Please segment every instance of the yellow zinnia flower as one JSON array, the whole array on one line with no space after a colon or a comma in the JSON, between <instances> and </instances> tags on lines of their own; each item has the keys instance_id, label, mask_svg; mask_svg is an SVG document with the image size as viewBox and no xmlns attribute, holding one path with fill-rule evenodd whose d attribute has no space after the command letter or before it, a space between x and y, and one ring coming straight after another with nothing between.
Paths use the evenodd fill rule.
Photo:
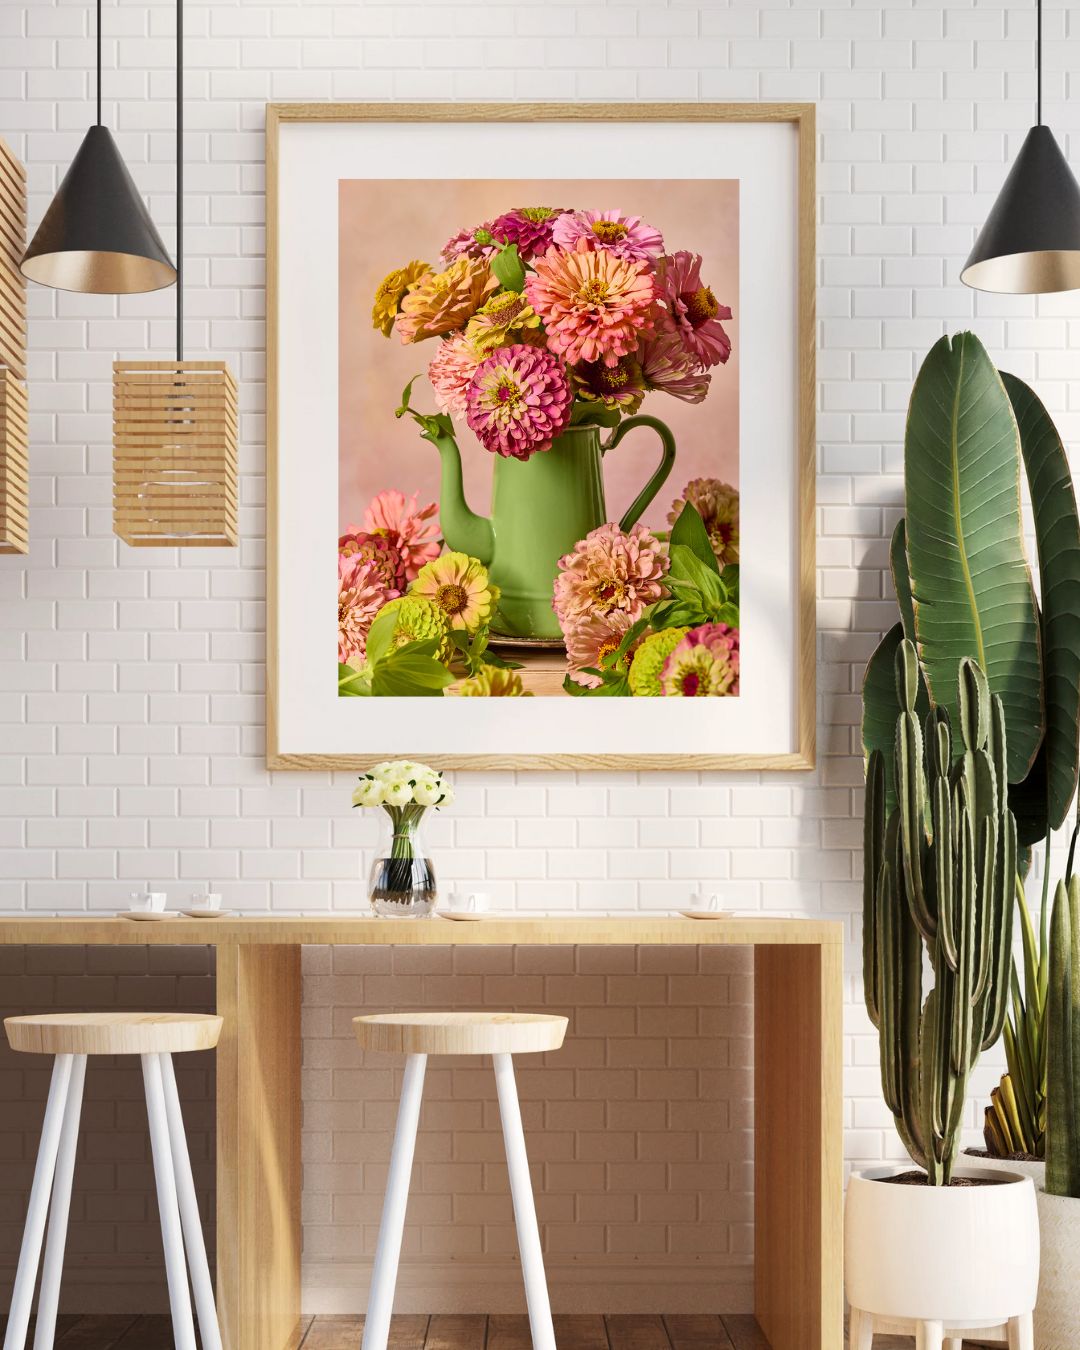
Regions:
<instances>
[{"instance_id":1,"label":"yellow zinnia flower","mask_svg":"<svg viewBox=\"0 0 1080 1350\"><path fill-rule=\"evenodd\" d=\"M388 338L391 334L401 301L411 285L433 270L428 264L419 260L412 260L403 267L392 271L385 277L376 290L372 313L372 326Z\"/></svg>"},{"instance_id":2,"label":"yellow zinnia flower","mask_svg":"<svg viewBox=\"0 0 1080 1350\"><path fill-rule=\"evenodd\" d=\"M481 307L467 325L465 335L481 355L486 355L509 339L512 333L515 341L528 341L528 330L539 329L540 319L522 294L512 291L504 291L495 295Z\"/></svg>"},{"instance_id":3,"label":"yellow zinnia flower","mask_svg":"<svg viewBox=\"0 0 1080 1350\"><path fill-rule=\"evenodd\" d=\"M410 344L463 327L499 285L486 261L461 256L440 273L425 273L409 289L402 299L396 322L397 332L403 343Z\"/></svg>"},{"instance_id":4,"label":"yellow zinnia flower","mask_svg":"<svg viewBox=\"0 0 1080 1350\"><path fill-rule=\"evenodd\" d=\"M533 697L532 691L525 690L518 672L485 665L476 675L463 681L458 692L461 697Z\"/></svg>"},{"instance_id":5,"label":"yellow zinnia flower","mask_svg":"<svg viewBox=\"0 0 1080 1350\"><path fill-rule=\"evenodd\" d=\"M462 629L471 634L490 622L499 598L499 589L490 582L487 570L478 560L460 552L450 552L426 564L420 571L410 589L410 595L422 596L434 603L453 629Z\"/></svg>"}]
</instances>

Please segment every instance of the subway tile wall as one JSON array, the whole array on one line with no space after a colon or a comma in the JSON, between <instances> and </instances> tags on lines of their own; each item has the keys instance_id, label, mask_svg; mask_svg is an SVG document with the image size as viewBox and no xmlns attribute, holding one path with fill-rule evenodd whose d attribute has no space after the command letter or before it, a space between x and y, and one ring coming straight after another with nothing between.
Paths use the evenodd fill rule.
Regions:
<instances>
[{"instance_id":1,"label":"subway tile wall","mask_svg":"<svg viewBox=\"0 0 1080 1350\"><path fill-rule=\"evenodd\" d=\"M700 880L721 882L734 906L833 916L848 926L845 1152L854 1166L900 1151L878 1096L876 1053L858 991L861 773L857 729L861 667L892 615L886 541L900 506L903 412L920 355L944 332L973 326L1004 366L1034 383L1070 440L1080 427L1072 348L1080 335L1077 297L978 297L958 284L957 273L1033 114L1034 6L970 0L571 0L414 3L188 0L187 353L227 357L242 383L242 546L234 552L129 550L111 535L110 369L114 355L168 355L173 334L171 293L117 300L31 290L32 554L0 561L0 909L110 911L127 890L153 881L177 899L210 882L247 911L358 906L370 824L349 813L346 776L267 774L263 766L264 547L263 110L267 99L809 100L819 104L819 466L818 489L819 767L813 775L459 775L459 801L430 834L446 877L490 890L501 907L585 910L669 908ZM68 0L0 4L0 131L29 165L32 220L39 218L93 113L91 9ZM173 4L104 3L105 113L166 237L173 226ZM341 1113L325 1123L315 1081L307 1118L309 1250L346 1264L369 1237L346 1187L336 1213L314 1170L368 1145L363 1115L389 1099L343 1098ZM1080 145L1074 70L1080 57L1080 16L1063 4L1046 5L1046 111L1068 149ZM307 955L306 1052L310 1082L336 1053L352 999L326 952ZM0 1134L2 1223L9 1225L37 1128L4 1064ZM35 970L4 965L4 1006ZM85 969L46 974L60 1003ZM985 1096L1001 1062L988 1055L976 1087ZM479 1220L481 1249L500 1222ZM335 1297L332 1271L318 1296ZM121 978L158 980L151 968Z\"/></svg>"}]
</instances>

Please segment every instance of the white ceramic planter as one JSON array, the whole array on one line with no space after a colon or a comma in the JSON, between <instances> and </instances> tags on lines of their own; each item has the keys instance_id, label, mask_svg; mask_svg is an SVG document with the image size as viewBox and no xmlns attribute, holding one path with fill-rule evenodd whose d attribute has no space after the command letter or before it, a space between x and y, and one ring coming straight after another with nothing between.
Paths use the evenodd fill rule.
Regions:
<instances>
[{"instance_id":1,"label":"white ceramic planter","mask_svg":"<svg viewBox=\"0 0 1080 1350\"><path fill-rule=\"evenodd\" d=\"M1039 1225L1035 1189L1030 1177L975 1167L957 1168L954 1175L992 1178L1000 1184L960 1188L921 1187L885 1184L883 1179L909 1169L890 1167L853 1175L848 1185L845 1216L845 1285L852 1312L851 1350L868 1350L873 1332L918 1329L920 1346L939 1347L958 1332L980 1330L1010 1335L1010 1344L1030 1350L1030 1314L1035 1305L1039 1276Z\"/></svg>"},{"instance_id":2,"label":"white ceramic planter","mask_svg":"<svg viewBox=\"0 0 1080 1350\"><path fill-rule=\"evenodd\" d=\"M1050 1195L1045 1192L1045 1163L980 1158L971 1160L973 1165L989 1167L994 1170L1019 1171L1032 1177L1035 1187L1040 1230L1041 1261L1038 1294L1034 1316L1035 1350L1076 1350L1080 1345L1080 1199Z\"/></svg>"}]
</instances>

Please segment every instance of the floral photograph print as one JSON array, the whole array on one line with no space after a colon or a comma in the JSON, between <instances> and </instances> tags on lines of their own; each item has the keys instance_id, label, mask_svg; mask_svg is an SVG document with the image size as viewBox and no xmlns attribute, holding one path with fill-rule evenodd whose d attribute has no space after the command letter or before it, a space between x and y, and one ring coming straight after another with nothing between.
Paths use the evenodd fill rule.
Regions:
<instances>
[{"instance_id":1,"label":"floral photograph print","mask_svg":"<svg viewBox=\"0 0 1080 1350\"><path fill-rule=\"evenodd\" d=\"M481 178L382 181L343 178L338 185L338 385L337 686L339 697L737 698L740 694L739 183L737 179L486 180Z\"/></svg>"}]
</instances>

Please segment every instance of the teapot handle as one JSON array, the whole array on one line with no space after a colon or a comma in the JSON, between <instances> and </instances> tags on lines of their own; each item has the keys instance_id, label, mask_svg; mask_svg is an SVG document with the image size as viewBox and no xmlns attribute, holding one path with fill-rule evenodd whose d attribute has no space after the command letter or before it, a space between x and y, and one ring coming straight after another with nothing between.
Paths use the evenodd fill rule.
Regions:
<instances>
[{"instance_id":1,"label":"teapot handle","mask_svg":"<svg viewBox=\"0 0 1080 1350\"><path fill-rule=\"evenodd\" d=\"M638 427L646 427L655 431L660 439L662 447L661 462L642 490L619 522L619 528L625 531L630 529L653 500L668 477L674 464L676 452L675 440L671 431L661 420L645 415L638 415L627 418L618 424L602 448L603 453L615 448L628 432Z\"/></svg>"}]
</instances>

